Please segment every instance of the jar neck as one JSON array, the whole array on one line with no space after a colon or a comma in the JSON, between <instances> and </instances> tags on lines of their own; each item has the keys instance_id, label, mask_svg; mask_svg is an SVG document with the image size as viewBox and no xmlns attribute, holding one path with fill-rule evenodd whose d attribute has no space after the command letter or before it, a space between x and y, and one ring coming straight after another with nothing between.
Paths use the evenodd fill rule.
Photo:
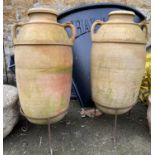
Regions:
<instances>
[{"instance_id":1,"label":"jar neck","mask_svg":"<svg viewBox=\"0 0 155 155\"><path fill-rule=\"evenodd\" d=\"M57 15L49 13L42 13L36 12L38 13L33 13L29 14L29 22L57 22Z\"/></svg>"},{"instance_id":2,"label":"jar neck","mask_svg":"<svg viewBox=\"0 0 155 155\"><path fill-rule=\"evenodd\" d=\"M113 22L126 23L134 23L134 15L126 14L113 14L109 16L109 21L107 22Z\"/></svg>"}]
</instances>

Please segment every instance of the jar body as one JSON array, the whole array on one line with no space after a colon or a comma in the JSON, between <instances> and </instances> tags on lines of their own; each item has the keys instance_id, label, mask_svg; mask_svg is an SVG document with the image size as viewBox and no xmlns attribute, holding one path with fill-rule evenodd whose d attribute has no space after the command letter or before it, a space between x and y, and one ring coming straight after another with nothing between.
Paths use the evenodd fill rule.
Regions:
<instances>
[{"instance_id":1,"label":"jar body","mask_svg":"<svg viewBox=\"0 0 155 155\"><path fill-rule=\"evenodd\" d=\"M115 18L112 19L102 25L98 31L92 36L93 42L91 54L91 77L92 97L97 107L102 111L109 114L122 114L130 110L136 103L141 83L144 74L145 68L145 35L140 28L140 27L133 23L123 23L120 18L118 22Z\"/></svg>"}]
</instances>

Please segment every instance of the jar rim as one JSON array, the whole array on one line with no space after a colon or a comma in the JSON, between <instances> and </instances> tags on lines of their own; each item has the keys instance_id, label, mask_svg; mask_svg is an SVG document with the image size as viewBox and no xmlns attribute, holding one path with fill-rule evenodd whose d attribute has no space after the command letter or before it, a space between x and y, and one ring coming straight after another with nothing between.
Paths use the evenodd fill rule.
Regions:
<instances>
[{"instance_id":1,"label":"jar rim","mask_svg":"<svg viewBox=\"0 0 155 155\"><path fill-rule=\"evenodd\" d=\"M56 10L48 8L32 8L30 9L29 9L27 14L29 15L33 13L48 13L53 14L57 16L58 16L58 12L57 14Z\"/></svg>"},{"instance_id":2,"label":"jar rim","mask_svg":"<svg viewBox=\"0 0 155 155\"><path fill-rule=\"evenodd\" d=\"M111 15L131 15L135 16L135 13L131 11L119 10L115 10L117 11L113 11L109 13L109 17Z\"/></svg>"}]
</instances>

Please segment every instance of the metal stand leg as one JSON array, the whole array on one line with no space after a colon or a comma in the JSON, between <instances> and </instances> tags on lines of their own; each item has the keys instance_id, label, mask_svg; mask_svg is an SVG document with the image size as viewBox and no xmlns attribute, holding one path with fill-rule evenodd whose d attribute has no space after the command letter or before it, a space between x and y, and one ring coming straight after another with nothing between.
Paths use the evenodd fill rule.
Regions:
<instances>
[{"instance_id":1,"label":"metal stand leg","mask_svg":"<svg viewBox=\"0 0 155 155\"><path fill-rule=\"evenodd\" d=\"M115 112L114 126L113 136L114 146L115 151L117 147L117 109Z\"/></svg>"},{"instance_id":2,"label":"metal stand leg","mask_svg":"<svg viewBox=\"0 0 155 155\"><path fill-rule=\"evenodd\" d=\"M7 67L6 56L4 44L3 42L3 52L4 56L3 54L4 60L5 70L6 80L7 85L8 83L8 78L7 71Z\"/></svg>"},{"instance_id":3,"label":"metal stand leg","mask_svg":"<svg viewBox=\"0 0 155 155\"><path fill-rule=\"evenodd\" d=\"M51 125L49 119L48 121L48 137L49 145L49 149L50 155L53 155L53 152L51 142Z\"/></svg>"},{"instance_id":4,"label":"metal stand leg","mask_svg":"<svg viewBox=\"0 0 155 155\"><path fill-rule=\"evenodd\" d=\"M29 128L27 119L25 119L25 125L21 127L21 129L23 132L27 132Z\"/></svg>"}]
</instances>

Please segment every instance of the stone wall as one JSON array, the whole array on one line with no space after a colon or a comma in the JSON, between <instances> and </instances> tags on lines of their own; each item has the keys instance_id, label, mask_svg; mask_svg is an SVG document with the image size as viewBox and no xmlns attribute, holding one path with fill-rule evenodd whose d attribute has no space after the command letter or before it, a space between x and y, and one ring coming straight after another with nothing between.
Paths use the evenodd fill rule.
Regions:
<instances>
[{"instance_id":1,"label":"stone wall","mask_svg":"<svg viewBox=\"0 0 155 155\"><path fill-rule=\"evenodd\" d=\"M116 3L126 4L127 5L132 6L139 10L145 15L147 16L149 32L149 37L150 38L150 16L151 4L150 0L3 0L3 26L4 35L3 36L4 40L4 44L5 58L8 66L8 61L9 55L13 54L13 50L11 32L11 28L14 23L21 21L26 21L27 19L27 10L32 7L34 6L41 5L46 5L58 11L59 13L65 10L73 7L86 5L89 4L105 2ZM4 64L3 71L4 79L4 83L7 83L6 80L6 71L7 69L8 83L10 84L15 84L15 80L14 77ZM150 40L151 39L149 39L148 44L150 44Z\"/></svg>"}]
</instances>

